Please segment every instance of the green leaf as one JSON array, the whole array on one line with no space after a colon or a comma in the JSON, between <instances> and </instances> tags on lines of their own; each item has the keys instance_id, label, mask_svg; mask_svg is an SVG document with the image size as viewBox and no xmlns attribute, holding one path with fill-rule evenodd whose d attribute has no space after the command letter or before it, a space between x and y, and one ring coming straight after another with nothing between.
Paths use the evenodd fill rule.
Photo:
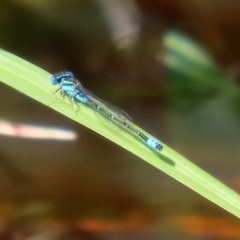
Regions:
<instances>
[{"instance_id":1,"label":"green leaf","mask_svg":"<svg viewBox=\"0 0 240 240\"><path fill-rule=\"evenodd\" d=\"M50 82L51 75L42 69L18 57L3 50L0 50L0 80L4 83L51 108L89 128L119 145L167 174L190 188L234 215L240 217L240 198L238 194L220 182L179 154L164 144L163 145L164 149L160 152L155 151L146 146L144 142L136 136L127 131L126 134L116 134L109 128L100 121L96 113L91 109L81 104L78 115L74 110L68 98L58 101L53 93L57 89ZM145 131L135 126L139 130L148 135Z\"/></svg>"},{"instance_id":2,"label":"green leaf","mask_svg":"<svg viewBox=\"0 0 240 240\"><path fill-rule=\"evenodd\" d=\"M168 95L171 106L174 110L183 113L192 111L204 103L223 94L226 90L230 90L234 88L233 80L221 69L217 65L208 52L201 46L180 32L176 31L169 31L163 36L163 40L162 42L164 50L164 63L168 69L167 82L168 80Z\"/></svg>"}]
</instances>

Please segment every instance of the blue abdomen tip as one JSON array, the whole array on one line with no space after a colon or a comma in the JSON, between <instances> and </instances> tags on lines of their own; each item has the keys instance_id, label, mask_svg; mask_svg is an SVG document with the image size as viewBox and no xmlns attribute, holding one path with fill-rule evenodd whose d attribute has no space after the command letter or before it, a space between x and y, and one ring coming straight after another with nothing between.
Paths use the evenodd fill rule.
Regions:
<instances>
[{"instance_id":1,"label":"blue abdomen tip","mask_svg":"<svg viewBox=\"0 0 240 240\"><path fill-rule=\"evenodd\" d=\"M150 137L147 141L148 146L149 146L154 149L158 150L162 150L163 147L159 141L151 138Z\"/></svg>"}]
</instances>

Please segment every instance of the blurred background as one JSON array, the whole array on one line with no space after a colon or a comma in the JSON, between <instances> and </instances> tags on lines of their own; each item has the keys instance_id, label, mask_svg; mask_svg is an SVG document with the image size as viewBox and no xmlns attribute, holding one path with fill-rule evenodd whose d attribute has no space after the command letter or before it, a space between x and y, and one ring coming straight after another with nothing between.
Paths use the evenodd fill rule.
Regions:
<instances>
[{"instance_id":1,"label":"blurred background","mask_svg":"<svg viewBox=\"0 0 240 240\"><path fill-rule=\"evenodd\" d=\"M0 0L0 47L25 59L54 74L66 70L72 71L85 87L103 99L123 109L134 119L135 123L236 191L240 192L240 150L239 146L240 94L239 88L240 74L240 18L240 2L235 0L201 1L191 0L134 0L50 0L41 1L33 0ZM240 239L240 231L238 219L135 156L104 138L37 102L6 86L1 83L0 160L0 239L8 240L108 239ZM60 139L55 131L62 131ZM12 134L6 133L6 125ZM66 137L65 133L71 134L70 138Z\"/></svg>"}]
</instances>

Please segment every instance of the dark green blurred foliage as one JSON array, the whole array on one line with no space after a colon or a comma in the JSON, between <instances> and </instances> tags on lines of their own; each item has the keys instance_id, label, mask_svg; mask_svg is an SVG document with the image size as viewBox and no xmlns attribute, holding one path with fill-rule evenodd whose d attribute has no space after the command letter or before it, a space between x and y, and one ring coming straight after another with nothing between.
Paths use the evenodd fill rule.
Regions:
<instances>
[{"instance_id":1,"label":"dark green blurred foliage","mask_svg":"<svg viewBox=\"0 0 240 240\"><path fill-rule=\"evenodd\" d=\"M165 50L165 54L167 59L167 66L168 72L167 76L168 86L168 95L171 106L174 111L184 112L188 112L193 110L224 93L228 88L232 87L232 83L229 78L214 62L206 51L196 43L185 36L181 33L172 31L167 33L164 38L173 38L171 47L167 46ZM180 49L184 45L185 49Z\"/></svg>"}]
</instances>

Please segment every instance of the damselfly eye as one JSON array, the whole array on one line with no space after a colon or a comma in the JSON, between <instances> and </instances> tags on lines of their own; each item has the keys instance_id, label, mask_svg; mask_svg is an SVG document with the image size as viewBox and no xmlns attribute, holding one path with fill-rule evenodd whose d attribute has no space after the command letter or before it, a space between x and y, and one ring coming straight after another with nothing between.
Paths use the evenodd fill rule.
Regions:
<instances>
[{"instance_id":1,"label":"damselfly eye","mask_svg":"<svg viewBox=\"0 0 240 240\"><path fill-rule=\"evenodd\" d=\"M51 83L52 85L56 85L60 83L57 78L56 75L53 75L51 78Z\"/></svg>"},{"instance_id":2,"label":"damselfly eye","mask_svg":"<svg viewBox=\"0 0 240 240\"><path fill-rule=\"evenodd\" d=\"M73 79L74 77L73 73L69 71L67 71L63 73L62 76L66 78L69 78Z\"/></svg>"}]
</instances>

